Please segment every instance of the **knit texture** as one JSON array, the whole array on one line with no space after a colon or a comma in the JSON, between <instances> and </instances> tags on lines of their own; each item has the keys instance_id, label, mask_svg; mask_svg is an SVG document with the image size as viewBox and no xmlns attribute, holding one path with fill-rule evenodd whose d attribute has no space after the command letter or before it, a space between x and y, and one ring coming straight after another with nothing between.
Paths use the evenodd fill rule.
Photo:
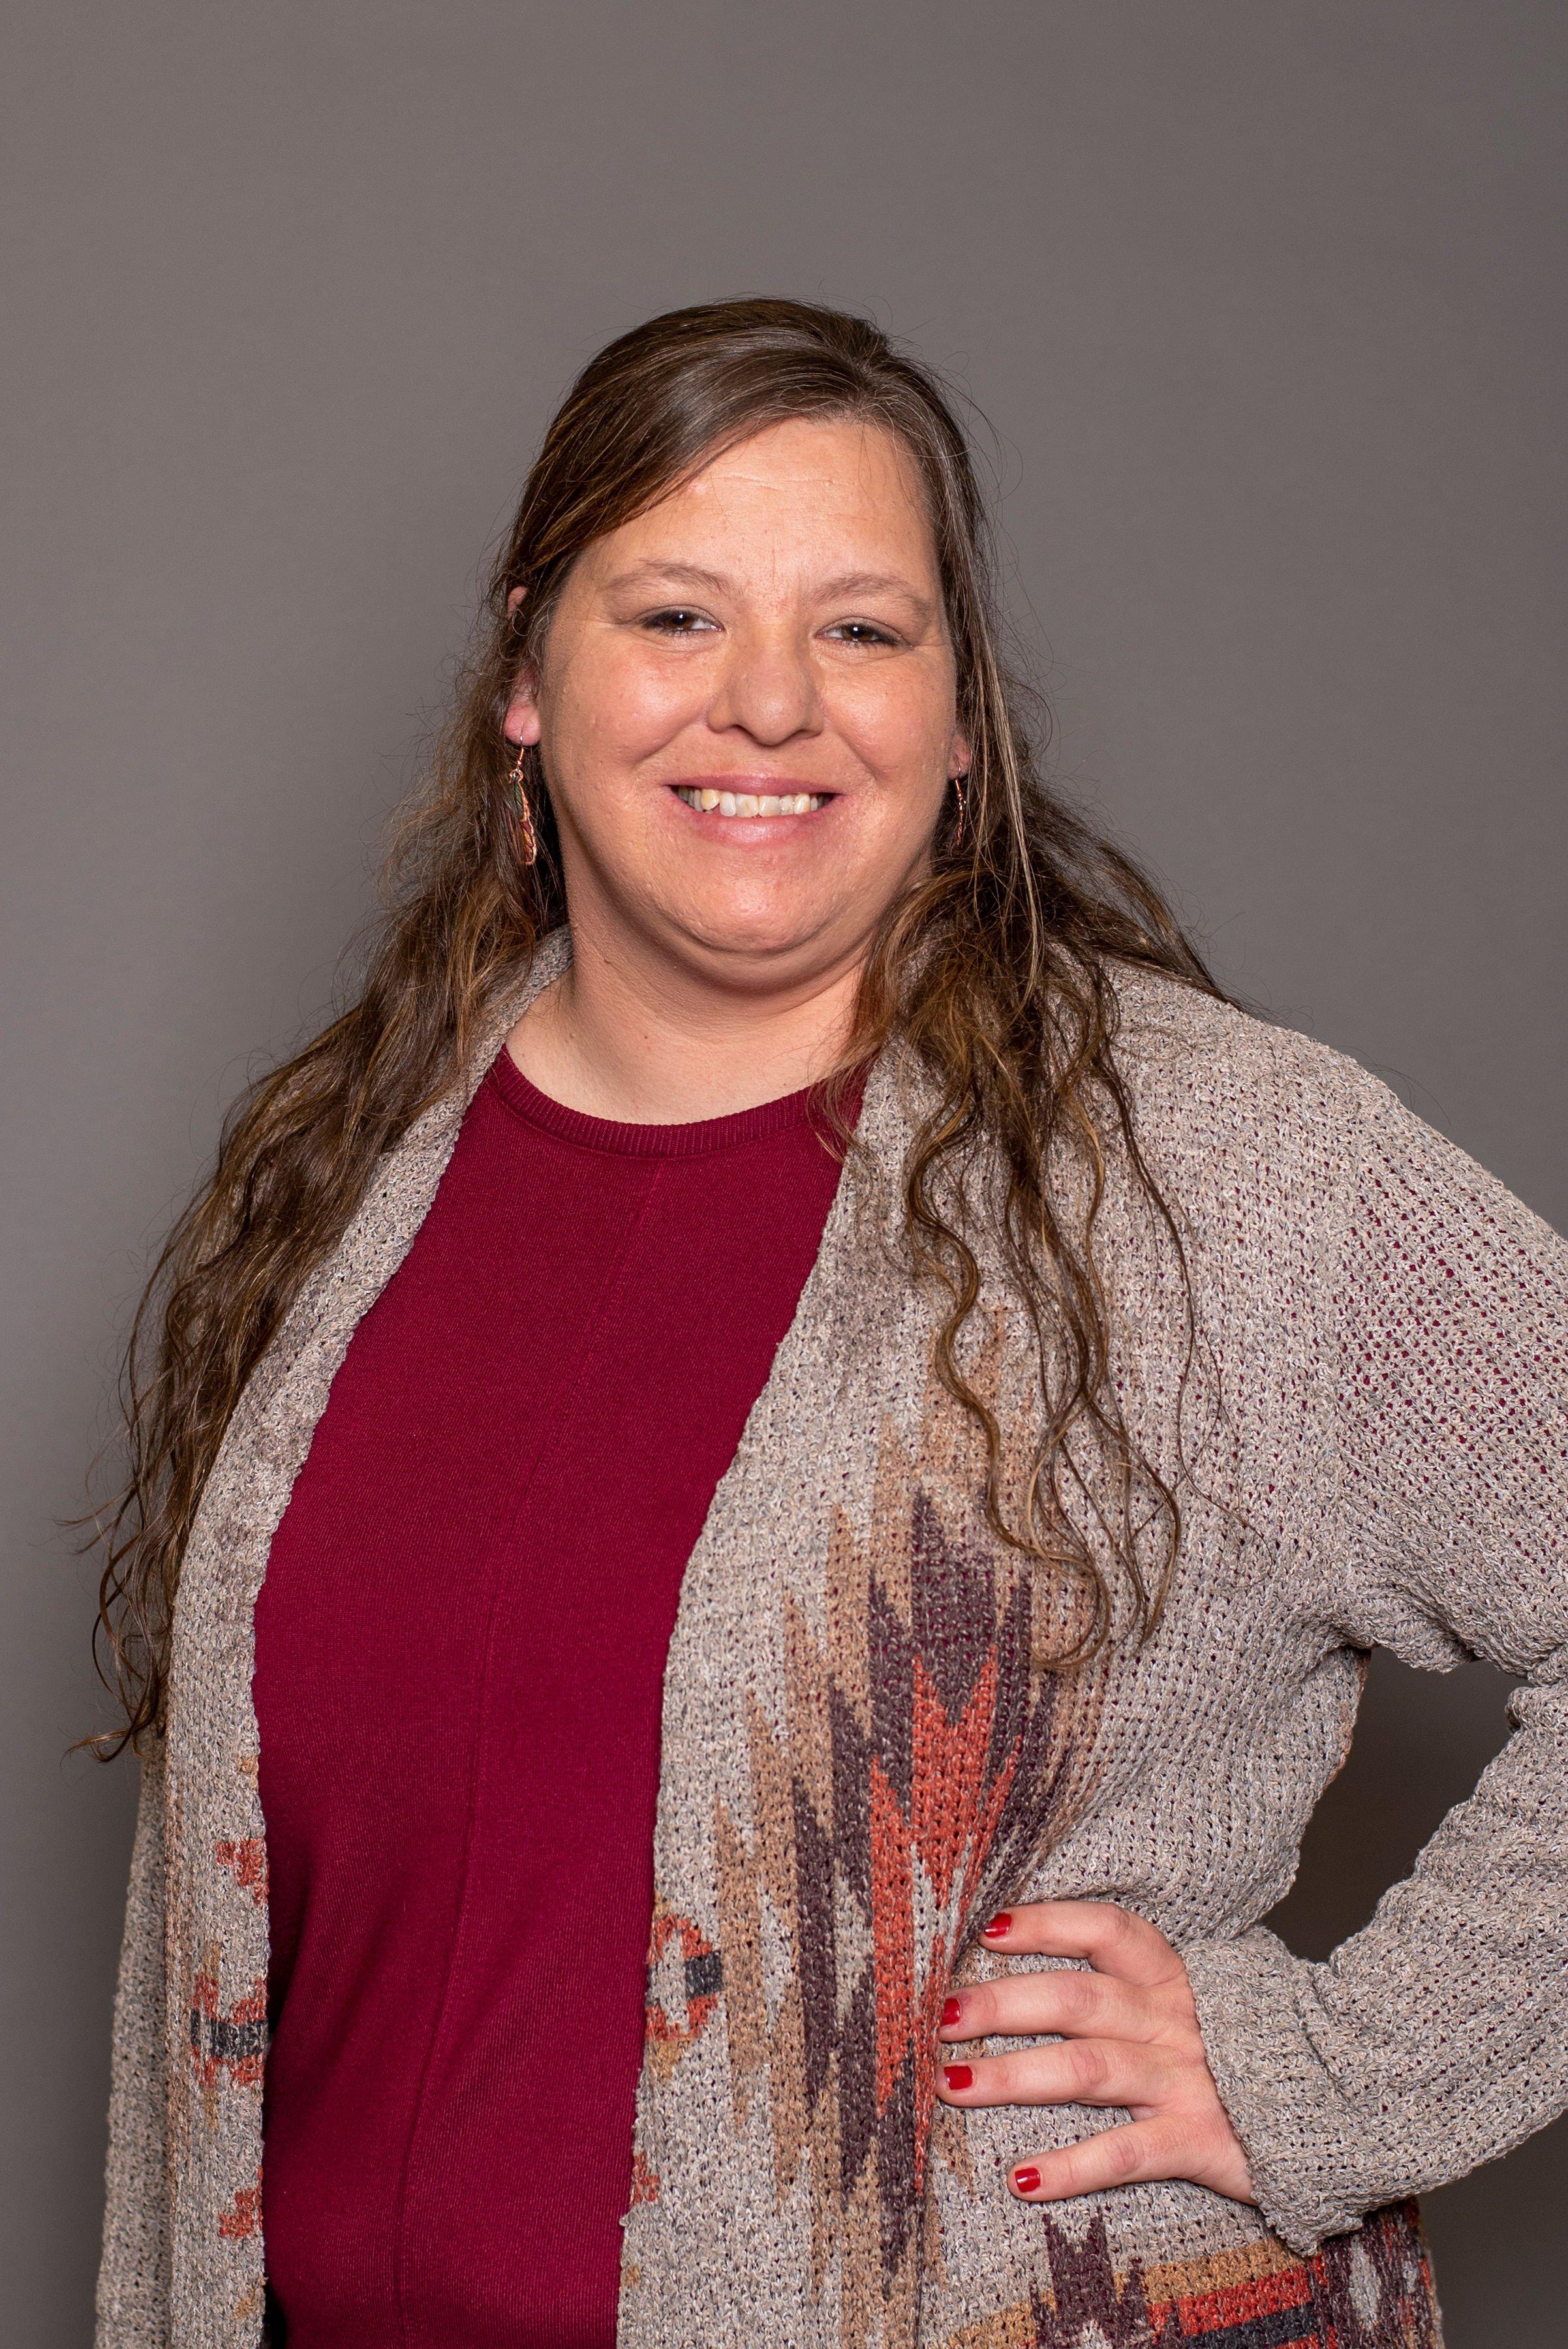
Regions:
<instances>
[{"instance_id":1,"label":"knit texture","mask_svg":"<svg viewBox=\"0 0 1568 2349\"><path fill-rule=\"evenodd\" d=\"M1179 986L1138 975L1123 982L1118 1053L1145 1152L1181 1223L1201 1340L1190 1364L1171 1247L1114 1157L1101 1231L1118 1393L1134 1436L1182 1487L1179 1569L1158 1633L1071 1677L1034 1667L1073 1602L993 1538L981 1511L978 1440L929 1371L936 1309L903 1269L896 1199L920 1080L895 1047L873 1068L858 1129L871 1168L843 1182L798 1309L688 1565L666 1671L650 1997L618 2338L628 2349L729 2341L840 2349L1078 2349L1286 2336L1351 2349L1430 2349L1438 2323L1411 2195L1497 2155L1568 2105L1568 1726L1562 1683L1568 1646L1568 1247L1498 1184L1344 1057ZM251 1381L212 1476L183 1570L165 1754L147 1774L118 2015L99 2349L254 2344L263 2318L257 2209L267 1921L251 1682L251 1616L269 1544L352 1328L407 1250L484 1065L568 947L558 936L482 1040L462 1086L411 1129ZM1248 2155L1261 2211L1186 2184L1128 2187L1041 2212L1005 2193L1008 2165L1122 2117L1075 2107L955 2111L934 2102L935 2020L949 1984L1026 1964L975 1947L994 1907L1039 1897L1113 1899L1147 1916L1187 1956L1212 2067ZM1256 1924L1289 1887L1307 1816L1346 1750L1369 1645L1438 1670L1480 1653L1521 1677L1511 1742L1367 1926L1323 1966L1296 1960ZM1030 1351L993 1276L967 1355L1020 1448L1032 1423ZM683 2002L670 1961L697 1951L701 1983ZM1080 1436L1076 1462L1091 1492L1100 1467Z\"/></svg>"}]
</instances>

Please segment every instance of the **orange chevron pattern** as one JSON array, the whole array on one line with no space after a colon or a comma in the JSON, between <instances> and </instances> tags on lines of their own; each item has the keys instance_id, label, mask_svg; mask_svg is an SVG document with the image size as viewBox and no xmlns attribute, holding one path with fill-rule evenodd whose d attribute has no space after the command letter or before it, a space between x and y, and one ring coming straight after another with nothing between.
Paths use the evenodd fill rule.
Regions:
<instances>
[{"instance_id":1,"label":"orange chevron pattern","mask_svg":"<svg viewBox=\"0 0 1568 2349\"><path fill-rule=\"evenodd\" d=\"M871 1535L862 1541L841 1524L831 1545L824 1617L816 1629L792 1602L785 1625L786 1682L782 1722L751 1701L748 1714L753 1801L746 1817L714 1806L723 1992L733 2103L741 2121L760 2095L771 2118L778 2192L808 2176L818 2282L837 2266L849 2349L909 2305L932 2143L946 2143L935 2099L936 2032L941 2002L979 1923L1012 1893L1025 1862L1064 1827L1091 1738L1094 1676L1053 1676L1032 1666L1033 1588L1018 1560L982 1533L971 1473L943 1477L940 1446L921 1443L919 1476L892 1437L885 1442Z\"/></svg>"},{"instance_id":2,"label":"orange chevron pattern","mask_svg":"<svg viewBox=\"0 0 1568 2349\"><path fill-rule=\"evenodd\" d=\"M1312 2260L1300 2260L1274 2239L1166 2269L1116 2271L1103 2219L1096 2217L1079 2240L1045 2212L1041 2219L1051 2289L944 2340L939 2349L1441 2349L1440 2324L1426 2245L1416 2204L1406 2202L1372 2213L1360 2231L1329 2241Z\"/></svg>"}]
</instances>

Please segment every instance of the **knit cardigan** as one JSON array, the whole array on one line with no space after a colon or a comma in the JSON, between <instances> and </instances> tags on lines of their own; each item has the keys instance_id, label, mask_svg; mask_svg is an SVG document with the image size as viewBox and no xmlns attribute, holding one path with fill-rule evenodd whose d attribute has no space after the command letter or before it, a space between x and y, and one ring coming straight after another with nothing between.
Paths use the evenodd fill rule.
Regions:
<instances>
[{"instance_id":1,"label":"knit cardigan","mask_svg":"<svg viewBox=\"0 0 1568 2349\"><path fill-rule=\"evenodd\" d=\"M1144 1154L1176 1217L1191 1280L1195 1343L1169 1237L1112 1150L1097 1232L1123 1417L1180 1499L1179 1563L1159 1625L1068 1674L1040 1667L1080 1605L1070 1579L1033 1570L985 1523L980 1439L930 1371L940 1305L906 1266L897 1178L923 1090L909 1054L890 1045L872 1068L852 1157L797 1310L688 1565L666 1671L646 2033L618 2336L624 2349L1011 2349L1333 2340L1338 2349L1431 2349L1440 2333L1413 2196L1503 2152L1568 2105L1568 1246L1355 1062L1168 979L1125 974L1116 1050ZM99 2349L250 2349L265 2322L259 2186L268 1936L251 1626L270 1543L355 1326L401 1261L435 1191L469 1099L511 1023L570 953L557 933L494 1016L457 1085L387 1154L343 1240L310 1280L250 1380L209 1480L182 1567L164 1735L146 1755L117 2006ZM1085 2107L954 2109L934 2100L935 2025L949 1986L1030 1964L976 1946L995 1909L1044 1897L1112 1899L1149 1918L1184 1953L1214 2078L1247 2155L1259 2208L1184 2183L1135 2185L1041 2209L1009 2196L1009 2164L1126 2117ZM1321 1964L1298 1960L1259 1921L1289 1887L1308 1815L1346 1754L1368 1649L1438 1671L1479 1655L1519 1676L1511 1741L1363 1930ZM1029 1433L1039 1370L984 1243L985 1289L964 1361L1015 1452ZM1090 1540L1105 1462L1079 1426L1074 1444Z\"/></svg>"}]
</instances>

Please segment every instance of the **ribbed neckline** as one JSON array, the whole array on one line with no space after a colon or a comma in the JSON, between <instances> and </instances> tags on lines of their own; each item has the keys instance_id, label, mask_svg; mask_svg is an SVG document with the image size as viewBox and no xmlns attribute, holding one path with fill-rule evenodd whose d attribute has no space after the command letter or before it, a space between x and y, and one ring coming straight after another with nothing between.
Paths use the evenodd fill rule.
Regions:
<instances>
[{"instance_id":1,"label":"ribbed neckline","mask_svg":"<svg viewBox=\"0 0 1568 2349\"><path fill-rule=\"evenodd\" d=\"M507 1107L536 1127L577 1147L641 1158L687 1158L759 1141L809 1122L815 1088L808 1088L741 1112L694 1123L640 1124L607 1120L576 1111L544 1093L522 1072L504 1043L486 1078Z\"/></svg>"}]
</instances>

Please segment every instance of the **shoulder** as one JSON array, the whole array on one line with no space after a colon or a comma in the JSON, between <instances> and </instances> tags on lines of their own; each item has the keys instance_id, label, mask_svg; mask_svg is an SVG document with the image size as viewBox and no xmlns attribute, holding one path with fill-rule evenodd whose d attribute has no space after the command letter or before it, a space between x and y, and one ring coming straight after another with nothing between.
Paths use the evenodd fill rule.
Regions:
<instances>
[{"instance_id":1,"label":"shoulder","mask_svg":"<svg viewBox=\"0 0 1568 2349\"><path fill-rule=\"evenodd\" d=\"M1123 968L1113 978L1119 1019L1111 1054L1123 1083L1140 1150L1163 1190L1198 1223L1245 1230L1255 1250L1269 1225L1316 1229L1340 1245L1348 1231L1476 1228L1490 1248L1502 1243L1562 1267L1566 1244L1493 1174L1406 1105L1387 1084L1345 1053L1174 979Z\"/></svg>"},{"instance_id":2,"label":"shoulder","mask_svg":"<svg viewBox=\"0 0 1568 2349\"><path fill-rule=\"evenodd\" d=\"M1188 1274L1209 1299L1210 1334L1223 1352L1237 1350L1253 1365L1316 1345L1331 1314L1366 1155L1367 1125L1395 1096L1368 1070L1319 1040L1168 977L1122 968L1114 975L1117 1020L1110 1051L1141 1160L1160 1213L1113 1145L1106 1155L1122 1175L1112 1183L1108 1230L1126 1237L1142 1323L1166 1278L1164 1214L1174 1219Z\"/></svg>"},{"instance_id":3,"label":"shoulder","mask_svg":"<svg viewBox=\"0 0 1568 2349\"><path fill-rule=\"evenodd\" d=\"M1386 1084L1355 1061L1324 1043L1163 975L1121 968L1113 976L1118 1022L1111 1053L1132 1108L1140 1144L1176 1159L1220 1151L1229 1159L1239 1154L1320 1183L1332 1180L1362 1135L1392 1117L1419 1128Z\"/></svg>"}]
</instances>

